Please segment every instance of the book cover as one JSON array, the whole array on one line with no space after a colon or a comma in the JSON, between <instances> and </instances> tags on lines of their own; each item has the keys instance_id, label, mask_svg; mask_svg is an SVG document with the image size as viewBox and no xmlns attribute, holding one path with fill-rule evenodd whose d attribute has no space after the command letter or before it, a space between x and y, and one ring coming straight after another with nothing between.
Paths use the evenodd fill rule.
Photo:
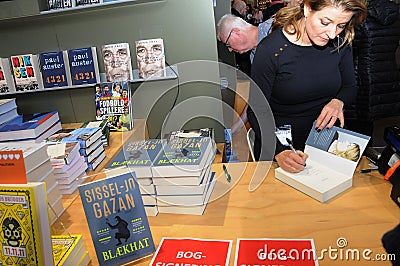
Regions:
<instances>
[{"instance_id":1,"label":"book cover","mask_svg":"<svg viewBox=\"0 0 400 266\"><path fill-rule=\"evenodd\" d=\"M318 264L315 247L313 239L284 239L262 238L239 238L237 241L234 265L236 266L241 265L269 265L292 266L317 266Z\"/></svg>"},{"instance_id":2,"label":"book cover","mask_svg":"<svg viewBox=\"0 0 400 266\"><path fill-rule=\"evenodd\" d=\"M68 58L71 77L72 85L82 85L99 83L100 81L96 47L86 47L84 48L80 48L72 49L68 50Z\"/></svg>"},{"instance_id":3,"label":"book cover","mask_svg":"<svg viewBox=\"0 0 400 266\"><path fill-rule=\"evenodd\" d=\"M85 148L90 146L91 144L95 142L100 138L102 134L101 130L98 126L97 128L79 128L75 129L68 133L58 133L51 136L47 139L47 141L54 142L62 142L66 143L73 142L79 142L81 148Z\"/></svg>"},{"instance_id":4,"label":"book cover","mask_svg":"<svg viewBox=\"0 0 400 266\"><path fill-rule=\"evenodd\" d=\"M40 66L42 74L44 88L63 87L72 85L70 74L69 66L67 58L67 51L56 51L54 52L46 52L40 54Z\"/></svg>"},{"instance_id":5,"label":"book cover","mask_svg":"<svg viewBox=\"0 0 400 266\"><path fill-rule=\"evenodd\" d=\"M157 139L147 139L149 140L128 141L124 144L122 148L115 156L106 167L107 170L111 170L118 167L127 167L131 171L135 171L137 178L146 177L152 177L151 166L155 158L162 148L165 143L165 140Z\"/></svg>"},{"instance_id":6,"label":"book cover","mask_svg":"<svg viewBox=\"0 0 400 266\"><path fill-rule=\"evenodd\" d=\"M47 200L45 183L39 182L17 185L0 185L0 222L2 226L2 234L0 234L0 241L2 248L0 254L0 261L5 262L9 265L53 265L52 248L51 243L49 218L47 208Z\"/></svg>"},{"instance_id":7,"label":"book cover","mask_svg":"<svg viewBox=\"0 0 400 266\"><path fill-rule=\"evenodd\" d=\"M307 139L304 152L308 154L307 165L304 170L298 173L289 173L280 168L275 169L275 178L293 187L319 201L324 202L345 191L352 186L352 178L356 167L371 137L335 126L329 129L326 128L319 132L316 131L313 126Z\"/></svg>"},{"instance_id":8,"label":"book cover","mask_svg":"<svg viewBox=\"0 0 400 266\"><path fill-rule=\"evenodd\" d=\"M11 56L11 64L14 76L16 87L16 91L37 90L43 88L41 73L40 74L39 60L38 56L34 54L25 54L21 55L17 55Z\"/></svg>"},{"instance_id":9,"label":"book cover","mask_svg":"<svg viewBox=\"0 0 400 266\"><path fill-rule=\"evenodd\" d=\"M0 58L0 94L11 92L15 92L16 91L13 73L12 73L10 65L10 62L8 58Z\"/></svg>"},{"instance_id":10,"label":"book cover","mask_svg":"<svg viewBox=\"0 0 400 266\"><path fill-rule=\"evenodd\" d=\"M108 126L107 125L107 120L100 120L98 121L90 121L86 122L81 126L84 127L91 128L96 127L100 127L102 131L102 140L103 144L105 147L108 146L109 142L110 134L110 130Z\"/></svg>"},{"instance_id":11,"label":"book cover","mask_svg":"<svg viewBox=\"0 0 400 266\"><path fill-rule=\"evenodd\" d=\"M48 10L63 9L68 9L74 7L75 7L75 0L47 0L48 6Z\"/></svg>"},{"instance_id":12,"label":"book cover","mask_svg":"<svg viewBox=\"0 0 400 266\"><path fill-rule=\"evenodd\" d=\"M90 5L95 5L103 3L103 0L74 0L75 2L76 7L80 7Z\"/></svg>"},{"instance_id":13,"label":"book cover","mask_svg":"<svg viewBox=\"0 0 400 266\"><path fill-rule=\"evenodd\" d=\"M119 132L131 130L134 126L133 121L130 82L106 82L108 83L95 84L95 96L96 116L96 120L106 120L109 130L115 132Z\"/></svg>"},{"instance_id":14,"label":"book cover","mask_svg":"<svg viewBox=\"0 0 400 266\"><path fill-rule=\"evenodd\" d=\"M129 43L116 43L112 44L107 44L102 46L102 52L105 69L106 78L107 82L115 82L128 81L133 79L133 74L132 67L130 50Z\"/></svg>"},{"instance_id":15,"label":"book cover","mask_svg":"<svg viewBox=\"0 0 400 266\"><path fill-rule=\"evenodd\" d=\"M0 127L0 137L1 141L14 140L20 140L32 138L34 139L38 137L48 129L52 126L59 121L59 116L57 111L53 111L49 112L38 113L28 114L23 114L6 123Z\"/></svg>"},{"instance_id":16,"label":"book cover","mask_svg":"<svg viewBox=\"0 0 400 266\"><path fill-rule=\"evenodd\" d=\"M211 265L228 266L232 245L232 240L207 239L189 238L177 238L163 237L152 260L149 265L151 266L164 265Z\"/></svg>"},{"instance_id":17,"label":"book cover","mask_svg":"<svg viewBox=\"0 0 400 266\"><path fill-rule=\"evenodd\" d=\"M16 151L21 150L24 158L25 171L28 173L32 171L34 169L38 167L38 163L43 162L49 159L46 149L45 145L36 143L29 144L25 143L15 142L11 142L7 143L0 143L0 151Z\"/></svg>"},{"instance_id":18,"label":"book cover","mask_svg":"<svg viewBox=\"0 0 400 266\"><path fill-rule=\"evenodd\" d=\"M136 55L139 77L144 79L156 77L166 77L164 45L163 40L164 39L159 38L155 39L139 40L135 42L136 46Z\"/></svg>"},{"instance_id":19,"label":"book cover","mask_svg":"<svg viewBox=\"0 0 400 266\"><path fill-rule=\"evenodd\" d=\"M51 235L52 244L52 248L54 259L54 265L58 266L69 265L77 265L73 260L74 257L82 247L86 250L83 243L82 235Z\"/></svg>"},{"instance_id":20,"label":"book cover","mask_svg":"<svg viewBox=\"0 0 400 266\"><path fill-rule=\"evenodd\" d=\"M200 176L202 171L213 161L215 150L215 145L212 139L208 137L200 137L196 138L177 138L173 139L165 145L157 156L152 167L153 177L165 177L188 176Z\"/></svg>"},{"instance_id":21,"label":"book cover","mask_svg":"<svg viewBox=\"0 0 400 266\"><path fill-rule=\"evenodd\" d=\"M125 174L110 177L83 184L78 187L87 220L99 263L101 265L120 265L143 257L149 255L155 251L155 248L149 224L147 218L136 178L130 174Z\"/></svg>"}]
</instances>

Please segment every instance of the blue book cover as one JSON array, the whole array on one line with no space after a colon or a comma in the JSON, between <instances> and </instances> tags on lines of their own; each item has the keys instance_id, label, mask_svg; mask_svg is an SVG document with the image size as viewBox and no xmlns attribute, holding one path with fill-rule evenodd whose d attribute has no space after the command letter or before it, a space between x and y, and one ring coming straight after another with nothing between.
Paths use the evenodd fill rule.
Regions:
<instances>
[{"instance_id":1,"label":"blue book cover","mask_svg":"<svg viewBox=\"0 0 400 266\"><path fill-rule=\"evenodd\" d=\"M36 113L30 114L26 114L20 115L0 127L0 140L2 141L20 139L36 138L37 137L53 125L59 120L59 116L57 111L52 111L50 112Z\"/></svg>"},{"instance_id":2,"label":"blue book cover","mask_svg":"<svg viewBox=\"0 0 400 266\"><path fill-rule=\"evenodd\" d=\"M54 52L46 52L40 54L40 65L42 73L43 83L44 87L46 88L59 87L68 86L68 76L69 74L66 67L64 55L64 51L56 51Z\"/></svg>"},{"instance_id":3,"label":"blue book cover","mask_svg":"<svg viewBox=\"0 0 400 266\"><path fill-rule=\"evenodd\" d=\"M78 187L82 203L99 263L99 265L119 265L136 260L145 256L149 255L155 251L154 243L137 181L134 175L129 173L127 174L113 176L81 185Z\"/></svg>"},{"instance_id":4,"label":"blue book cover","mask_svg":"<svg viewBox=\"0 0 400 266\"><path fill-rule=\"evenodd\" d=\"M178 176L182 175L189 176L197 175L213 161L215 148L213 140L209 137L196 137L192 138L176 138L169 141L162 149L155 159L152 167L153 169L153 176Z\"/></svg>"},{"instance_id":5,"label":"blue book cover","mask_svg":"<svg viewBox=\"0 0 400 266\"><path fill-rule=\"evenodd\" d=\"M106 167L107 171L119 167L124 166L128 167L131 171L135 171L138 178L145 177L151 177L152 175L151 168L150 168L159 152L160 152L163 146L167 141L163 139L147 139L149 140L128 141L124 144L122 148Z\"/></svg>"},{"instance_id":6,"label":"blue book cover","mask_svg":"<svg viewBox=\"0 0 400 266\"><path fill-rule=\"evenodd\" d=\"M99 73L97 55L96 51L96 47L88 47L82 48L72 49L68 50L68 57L69 63L72 82L72 85L76 85L93 84L100 82Z\"/></svg>"}]
</instances>

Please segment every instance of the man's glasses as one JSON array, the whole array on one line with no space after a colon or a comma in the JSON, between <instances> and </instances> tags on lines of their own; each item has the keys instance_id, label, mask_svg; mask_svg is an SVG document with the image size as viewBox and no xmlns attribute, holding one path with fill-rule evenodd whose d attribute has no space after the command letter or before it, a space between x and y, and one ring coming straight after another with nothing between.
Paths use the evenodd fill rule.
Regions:
<instances>
[{"instance_id":1,"label":"man's glasses","mask_svg":"<svg viewBox=\"0 0 400 266\"><path fill-rule=\"evenodd\" d=\"M233 29L230 30L232 31L230 31L226 40L224 44L227 48L230 48L231 47L229 43L228 42L231 36Z\"/></svg>"}]
</instances>

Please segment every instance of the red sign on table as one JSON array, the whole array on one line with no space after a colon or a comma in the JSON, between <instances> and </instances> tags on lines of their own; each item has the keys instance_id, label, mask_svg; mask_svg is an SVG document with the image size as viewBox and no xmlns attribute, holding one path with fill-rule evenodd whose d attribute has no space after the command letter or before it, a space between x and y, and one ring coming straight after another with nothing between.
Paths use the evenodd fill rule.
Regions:
<instances>
[{"instance_id":1,"label":"red sign on table","mask_svg":"<svg viewBox=\"0 0 400 266\"><path fill-rule=\"evenodd\" d=\"M164 237L161 241L153 258L149 266L186 265L184 266L195 265L224 266L228 265L232 243L232 240L214 240L206 239L184 238L168 238Z\"/></svg>"},{"instance_id":2,"label":"red sign on table","mask_svg":"<svg viewBox=\"0 0 400 266\"><path fill-rule=\"evenodd\" d=\"M237 241L235 261L235 266L253 266L257 265L290 266L313 266L318 265L313 239L276 239L260 238L258 239L238 239Z\"/></svg>"}]
</instances>

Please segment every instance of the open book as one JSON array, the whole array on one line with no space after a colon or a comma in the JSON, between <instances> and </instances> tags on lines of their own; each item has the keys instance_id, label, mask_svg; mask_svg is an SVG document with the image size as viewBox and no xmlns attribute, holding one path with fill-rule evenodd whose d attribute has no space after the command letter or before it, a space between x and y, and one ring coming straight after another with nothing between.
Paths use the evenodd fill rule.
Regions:
<instances>
[{"instance_id":1,"label":"open book","mask_svg":"<svg viewBox=\"0 0 400 266\"><path fill-rule=\"evenodd\" d=\"M308 154L307 165L303 171L295 174L287 172L280 168L275 169L275 178L318 200L321 202L325 202L338 194L346 190L352 186L352 178L356 167L371 137L334 126L330 129L324 129L318 133L314 128L315 122L306 142L305 153Z\"/></svg>"}]
</instances>

